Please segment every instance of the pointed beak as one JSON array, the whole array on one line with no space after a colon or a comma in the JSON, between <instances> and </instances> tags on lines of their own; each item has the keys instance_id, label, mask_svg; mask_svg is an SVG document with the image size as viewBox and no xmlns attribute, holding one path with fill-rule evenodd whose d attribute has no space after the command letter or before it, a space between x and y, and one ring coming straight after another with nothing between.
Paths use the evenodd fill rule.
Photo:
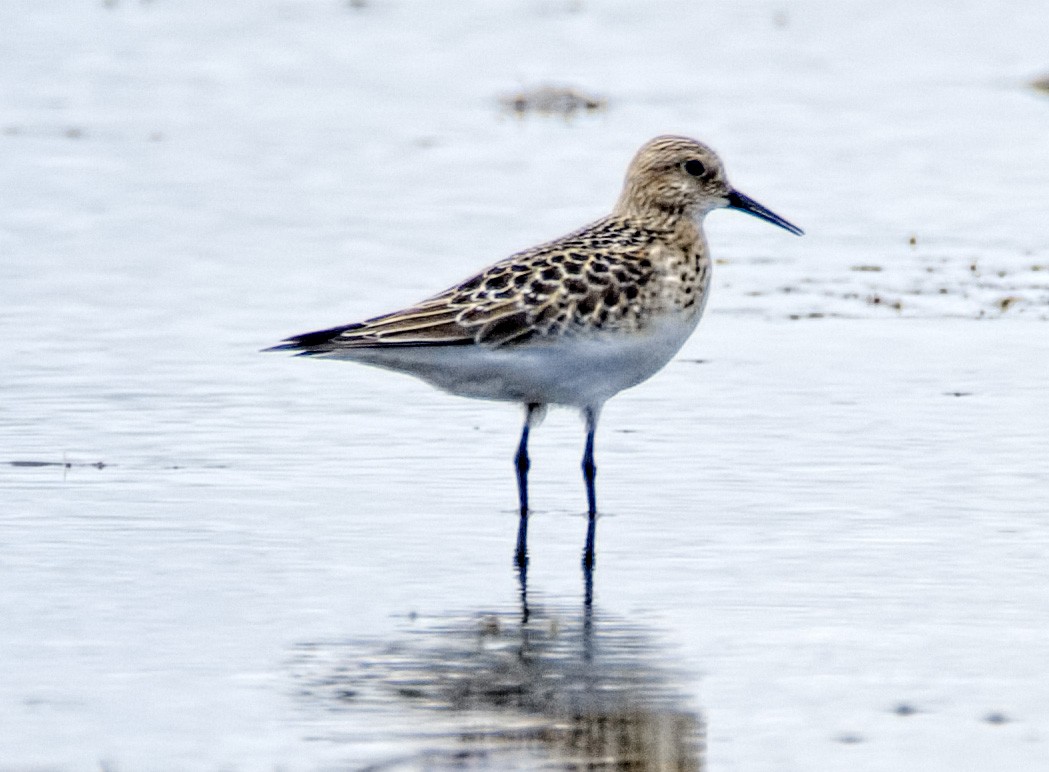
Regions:
<instances>
[{"instance_id":1,"label":"pointed beak","mask_svg":"<svg viewBox=\"0 0 1049 772\"><path fill-rule=\"evenodd\" d=\"M736 190L732 189L727 196L728 208L740 210L778 226L798 236L803 235L802 230L745 195Z\"/></svg>"}]
</instances>

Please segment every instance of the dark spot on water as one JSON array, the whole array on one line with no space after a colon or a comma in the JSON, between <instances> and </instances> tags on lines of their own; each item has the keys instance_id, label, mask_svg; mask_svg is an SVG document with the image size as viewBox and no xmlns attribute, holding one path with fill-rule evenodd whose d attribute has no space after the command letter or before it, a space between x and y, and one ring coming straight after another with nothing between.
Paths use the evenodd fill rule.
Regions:
<instances>
[{"instance_id":1,"label":"dark spot on water","mask_svg":"<svg viewBox=\"0 0 1049 772\"><path fill-rule=\"evenodd\" d=\"M835 738L836 741L843 744L857 744L861 743L865 740L861 735L854 733L842 733Z\"/></svg>"},{"instance_id":2,"label":"dark spot on water","mask_svg":"<svg viewBox=\"0 0 1049 772\"><path fill-rule=\"evenodd\" d=\"M896 715L904 717L916 714L919 711L914 706L907 703L900 703L894 707L893 711Z\"/></svg>"},{"instance_id":3,"label":"dark spot on water","mask_svg":"<svg viewBox=\"0 0 1049 772\"><path fill-rule=\"evenodd\" d=\"M994 711L987 714L983 719L986 723L994 725L1000 725L1008 723L1010 720L1003 712Z\"/></svg>"}]
</instances>

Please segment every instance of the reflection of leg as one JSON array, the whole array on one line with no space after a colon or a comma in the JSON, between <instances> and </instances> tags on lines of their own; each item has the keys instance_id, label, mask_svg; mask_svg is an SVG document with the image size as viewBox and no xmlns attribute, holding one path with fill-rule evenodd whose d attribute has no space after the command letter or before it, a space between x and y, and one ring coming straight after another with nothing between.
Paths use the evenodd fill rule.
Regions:
<instances>
[{"instance_id":1,"label":"reflection of leg","mask_svg":"<svg viewBox=\"0 0 1049 772\"><path fill-rule=\"evenodd\" d=\"M515 459L519 498L520 516L515 557L515 562L522 567L527 561L527 530L528 504L527 478L530 465L530 461L527 448L530 429L533 423L542 418L543 406L536 403L529 403L526 407L526 415L521 437Z\"/></svg>"},{"instance_id":2,"label":"reflection of leg","mask_svg":"<svg viewBox=\"0 0 1049 772\"><path fill-rule=\"evenodd\" d=\"M592 554L589 563L584 554L583 567L584 589L584 601L585 619L589 620L593 597L593 558Z\"/></svg>"},{"instance_id":3,"label":"reflection of leg","mask_svg":"<svg viewBox=\"0 0 1049 772\"><path fill-rule=\"evenodd\" d=\"M594 440L599 408L587 407L584 412L586 422L587 436L582 468L587 490L588 508L588 525L586 543L584 550L583 559L584 568L588 571L593 568L595 561L594 543L597 513L595 488L596 466L594 459Z\"/></svg>"},{"instance_id":4,"label":"reflection of leg","mask_svg":"<svg viewBox=\"0 0 1049 772\"><path fill-rule=\"evenodd\" d=\"M589 513L586 540L583 555L583 563L584 571L588 574L594 567L596 562L595 547L596 515Z\"/></svg>"},{"instance_id":5,"label":"reflection of leg","mask_svg":"<svg viewBox=\"0 0 1049 772\"><path fill-rule=\"evenodd\" d=\"M584 560L583 566L584 588L584 597L582 623L582 642L583 660L588 663L592 661L593 657L593 579L592 566Z\"/></svg>"},{"instance_id":6,"label":"reflection of leg","mask_svg":"<svg viewBox=\"0 0 1049 772\"><path fill-rule=\"evenodd\" d=\"M526 624L529 620L530 613L528 604L527 591L527 557L522 560L517 560L517 574L519 585L521 608L521 620L522 624Z\"/></svg>"},{"instance_id":7,"label":"reflection of leg","mask_svg":"<svg viewBox=\"0 0 1049 772\"><path fill-rule=\"evenodd\" d=\"M528 517L526 512L522 512L519 518L519 522L517 536L517 542L515 552L515 564L523 569L527 564L527 535Z\"/></svg>"}]
</instances>

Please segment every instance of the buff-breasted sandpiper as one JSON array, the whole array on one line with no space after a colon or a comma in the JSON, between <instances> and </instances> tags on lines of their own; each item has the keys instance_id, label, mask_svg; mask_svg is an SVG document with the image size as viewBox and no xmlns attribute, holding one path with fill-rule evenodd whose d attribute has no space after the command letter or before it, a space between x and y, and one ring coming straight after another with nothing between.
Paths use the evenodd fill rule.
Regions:
<instances>
[{"instance_id":1,"label":"buff-breasted sandpiper","mask_svg":"<svg viewBox=\"0 0 1049 772\"><path fill-rule=\"evenodd\" d=\"M589 522L583 563L593 565L596 514L594 436L601 407L610 397L649 378L666 365L698 325L710 288L711 261L702 227L704 216L716 208L740 209L800 236L801 230L730 186L720 159L707 145L682 136L659 136L643 145L629 165L624 188L611 214L561 238L511 255L471 278L409 308L356 323L294 336L269 350L295 351L300 355L353 361L410 374L450 393L468 397L519 402L525 406L525 420L515 459L520 511L516 558L521 565L526 561L528 445L529 432L551 404L580 408L587 428L582 468L586 485Z\"/></svg>"}]
</instances>

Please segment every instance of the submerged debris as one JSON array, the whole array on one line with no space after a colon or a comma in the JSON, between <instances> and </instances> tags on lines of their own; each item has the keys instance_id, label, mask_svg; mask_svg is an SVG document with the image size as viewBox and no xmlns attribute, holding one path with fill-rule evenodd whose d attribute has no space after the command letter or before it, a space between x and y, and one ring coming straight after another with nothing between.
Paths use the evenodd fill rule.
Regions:
<instances>
[{"instance_id":1,"label":"submerged debris","mask_svg":"<svg viewBox=\"0 0 1049 772\"><path fill-rule=\"evenodd\" d=\"M1000 311L1004 312L1010 309L1014 305L1023 299L1019 297L1010 295L1001 298L997 301L997 305Z\"/></svg>"},{"instance_id":2,"label":"submerged debris","mask_svg":"<svg viewBox=\"0 0 1049 772\"><path fill-rule=\"evenodd\" d=\"M873 294L867 298L867 302L872 305L884 305L898 311L902 309L902 301L898 299L896 300L889 300L878 294Z\"/></svg>"},{"instance_id":3,"label":"submerged debris","mask_svg":"<svg viewBox=\"0 0 1049 772\"><path fill-rule=\"evenodd\" d=\"M514 94L503 97L500 103L509 111L519 116L534 113L541 115L557 115L568 118L580 113L591 113L605 109L606 101L602 98L585 94L575 88L551 86L540 86L532 89L525 89Z\"/></svg>"},{"instance_id":4,"label":"submerged debris","mask_svg":"<svg viewBox=\"0 0 1049 772\"><path fill-rule=\"evenodd\" d=\"M98 469L104 469L109 465L102 461L82 463L84 462L21 460L12 460L7 462L12 467L32 468L49 467L59 467L69 469L76 467L90 467Z\"/></svg>"}]
</instances>

